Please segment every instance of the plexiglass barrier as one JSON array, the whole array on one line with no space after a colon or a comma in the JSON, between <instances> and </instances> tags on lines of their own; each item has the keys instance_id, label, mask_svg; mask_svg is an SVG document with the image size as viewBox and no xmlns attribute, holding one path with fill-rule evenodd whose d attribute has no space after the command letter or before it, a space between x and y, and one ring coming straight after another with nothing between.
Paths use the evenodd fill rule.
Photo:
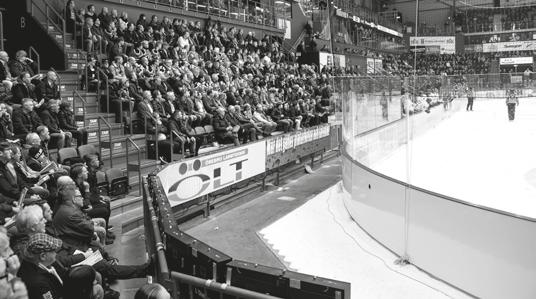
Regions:
<instances>
[{"instance_id":1,"label":"plexiglass barrier","mask_svg":"<svg viewBox=\"0 0 536 299\"><path fill-rule=\"evenodd\" d=\"M510 147L519 148L524 140L527 148L535 146L530 140L536 120L536 110L531 112L532 107L536 108L536 98L532 97L531 79L517 83L516 92L520 101L516 121L507 121L506 93L512 83L498 84L492 82L493 76L442 77L438 76L403 80L399 78L334 78L334 90L341 100L343 120L343 184L345 191L345 205L355 221L376 240L399 256L441 280L474 296L484 298L536 298L536 217L536 205L522 200L525 190L530 195L536 172L529 150L516 150L515 155ZM473 87L474 107L468 107L467 87Z\"/></svg>"}]
</instances>

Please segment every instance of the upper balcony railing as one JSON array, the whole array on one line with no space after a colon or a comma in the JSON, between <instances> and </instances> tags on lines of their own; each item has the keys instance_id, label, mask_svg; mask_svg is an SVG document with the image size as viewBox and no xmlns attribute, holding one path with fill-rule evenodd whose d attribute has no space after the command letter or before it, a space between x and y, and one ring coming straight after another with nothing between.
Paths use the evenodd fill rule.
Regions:
<instances>
[{"instance_id":1,"label":"upper balcony railing","mask_svg":"<svg viewBox=\"0 0 536 299\"><path fill-rule=\"evenodd\" d=\"M223 0L219 1L203 0L141 0L141 2L145 2L168 6L181 9L188 11L206 14L210 16L214 16L236 20L249 23L277 28L276 13L275 7L266 1L242 0Z\"/></svg>"},{"instance_id":2,"label":"upper balcony railing","mask_svg":"<svg viewBox=\"0 0 536 299\"><path fill-rule=\"evenodd\" d=\"M536 20L529 20L525 21L500 22L488 23L480 23L468 22L462 25L462 32L467 33L489 33L500 32L515 31L531 29L536 29Z\"/></svg>"},{"instance_id":3,"label":"upper balcony railing","mask_svg":"<svg viewBox=\"0 0 536 299\"><path fill-rule=\"evenodd\" d=\"M342 0L334 0L332 6L339 9L365 20L393 29L397 31L402 32L404 26L394 18L389 18L371 10L367 7L361 6L356 1Z\"/></svg>"}]
</instances>

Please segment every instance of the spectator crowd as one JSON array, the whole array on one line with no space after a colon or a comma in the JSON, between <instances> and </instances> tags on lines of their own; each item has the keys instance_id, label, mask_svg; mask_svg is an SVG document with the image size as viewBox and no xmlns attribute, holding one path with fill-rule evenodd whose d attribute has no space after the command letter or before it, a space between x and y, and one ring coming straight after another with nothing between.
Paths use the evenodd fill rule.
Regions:
<instances>
[{"instance_id":1,"label":"spectator crowd","mask_svg":"<svg viewBox=\"0 0 536 299\"><path fill-rule=\"evenodd\" d=\"M495 8L476 8L466 9L456 14L455 19L457 26L461 26L462 32L484 32L503 31L525 29L536 28L536 6L532 5L530 6L522 6ZM496 20L495 15L500 15L500 23L495 22Z\"/></svg>"},{"instance_id":2,"label":"spectator crowd","mask_svg":"<svg viewBox=\"0 0 536 299\"><path fill-rule=\"evenodd\" d=\"M255 140L260 136L267 136L276 130L286 132L327 122L330 92L327 74L321 74L311 65L299 65L281 49L281 39L266 35L259 39L254 32L245 33L242 29L224 26L218 21L206 20L203 27L200 22L191 22L152 15L149 20L142 14L132 22L125 13L118 17L117 11L103 8L98 15L94 6L89 5L81 17L73 1L69 1L66 10L72 29L83 28L83 47L90 53L98 53L102 48L105 55L92 55L88 57L87 75L88 89L95 89L98 81L97 68L102 69L109 81L111 109L121 121L125 118L121 111L131 115L127 119L135 119L139 131L157 135L158 140L172 142L174 147L188 149L190 155L195 155L206 140L194 134L196 127L212 126L218 144L232 143L239 144Z\"/></svg>"},{"instance_id":3,"label":"spectator crowd","mask_svg":"<svg viewBox=\"0 0 536 299\"><path fill-rule=\"evenodd\" d=\"M267 35L260 38L253 32L249 32L208 19L203 23L142 14L132 21L126 13L102 7L99 14L94 4L80 9L70 0L65 9L68 31L79 34L78 45L88 52L86 69L80 81L81 87L93 92L106 87L110 98L102 97L99 101L109 100L110 108L117 120L140 132L156 136L157 142L171 147L174 151L193 156L207 143L240 145L272 134L276 131L287 132L326 123L332 108L330 79L332 75L360 76L366 71L358 68L325 67L320 69L312 65L297 64L294 56L282 50L281 38ZM141 265L123 265L105 249L116 239L110 224L110 199L99 192L96 177L104 170L99 155L91 153L64 161L51 159L51 150L87 145L88 131L76 124L72 103L62 100L56 72L38 73L36 63L21 49L11 59L8 53L0 51L0 214L0 220L8 229L0 228L0 279L0 298L110 298L118 298L119 294L109 287L115 280L143 277L154 270L153 258ZM489 72L492 55L478 54L444 55L418 55L416 69L418 75L458 75ZM395 55L370 54L382 59L384 71L392 75L406 77L413 74L413 54ZM413 113L441 103L438 82L426 82L426 92L413 107L403 107L404 113ZM505 22L533 20L529 13L520 11L520 15L512 14ZM201 136L195 130L200 127L213 130L214 141ZM157 285L141 288L140 298L144 298L142 293L164 292ZM484 14L471 17L485 19Z\"/></svg>"}]
</instances>

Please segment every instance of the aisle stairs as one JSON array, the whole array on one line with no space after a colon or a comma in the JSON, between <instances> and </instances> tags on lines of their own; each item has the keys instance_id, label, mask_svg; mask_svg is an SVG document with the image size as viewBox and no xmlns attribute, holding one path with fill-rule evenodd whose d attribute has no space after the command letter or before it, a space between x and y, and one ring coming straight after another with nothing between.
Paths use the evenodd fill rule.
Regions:
<instances>
[{"instance_id":1,"label":"aisle stairs","mask_svg":"<svg viewBox=\"0 0 536 299\"><path fill-rule=\"evenodd\" d=\"M96 147L106 168L119 168L129 179L130 193L122 198L113 198L111 223L120 227L123 232L136 228L140 225L139 218L143 214L141 208L141 197L140 186L141 176L147 175L159 165L158 159L147 159L148 141L145 134L131 134L121 122L116 122L115 114L108 112L108 98L103 88L99 93L81 89L80 79L85 71L87 53L77 48L76 38L80 41L80 37L75 38L72 33L67 33L62 13L57 11L45 0L31 0L30 7L31 15L35 20L64 53L65 63L65 70L57 70L62 101L70 101L73 106L77 125L88 130L88 143ZM51 152L53 158L57 153Z\"/></svg>"}]
</instances>

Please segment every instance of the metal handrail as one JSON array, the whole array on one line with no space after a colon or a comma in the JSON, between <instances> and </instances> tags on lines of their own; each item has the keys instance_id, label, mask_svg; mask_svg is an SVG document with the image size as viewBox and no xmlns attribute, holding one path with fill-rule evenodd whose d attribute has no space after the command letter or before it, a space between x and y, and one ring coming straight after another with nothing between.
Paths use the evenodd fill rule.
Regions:
<instances>
[{"instance_id":1,"label":"metal handrail","mask_svg":"<svg viewBox=\"0 0 536 299\"><path fill-rule=\"evenodd\" d=\"M129 163L129 143L131 143L135 148L137 152L138 160L138 165L142 164L141 163L141 151L138 145L129 137L127 137L126 140L126 157L127 173L127 177L129 171L128 167ZM141 173L141 169L138 170L138 175L140 186L139 191L139 195L141 194L142 178ZM166 272L167 270L167 263L166 265ZM164 258L165 261L165 255L163 258ZM151 204L150 207L152 207ZM159 259L160 261L160 256Z\"/></svg>"},{"instance_id":2,"label":"metal handrail","mask_svg":"<svg viewBox=\"0 0 536 299\"><path fill-rule=\"evenodd\" d=\"M31 0L31 15L35 18L34 11L34 5L42 13L46 16L46 32L48 32L48 27L51 23L62 35L62 40L63 50L66 46L66 24L65 20L61 14L52 6L45 0L41 0L45 6L45 12L34 2L37 0ZM60 22L60 24L57 24L50 15L49 11L53 11L54 15ZM66 58L65 61L66 63Z\"/></svg>"},{"instance_id":3,"label":"metal handrail","mask_svg":"<svg viewBox=\"0 0 536 299\"><path fill-rule=\"evenodd\" d=\"M82 74L85 78L85 83L83 91L88 92L88 86L89 82L87 72L87 55L85 58L86 63L84 63L84 65L83 72L80 68L79 66L77 69L77 75L80 80L81 78ZM83 54L82 50L78 49L77 50L78 59L80 60Z\"/></svg>"},{"instance_id":4,"label":"metal handrail","mask_svg":"<svg viewBox=\"0 0 536 299\"><path fill-rule=\"evenodd\" d=\"M219 283L209 279L204 279L189 275L173 271L170 274L172 280L180 282L187 284L192 287L202 288L206 290L218 292L222 295L226 295L235 296L240 298L257 299L277 299L280 297L276 297L247 290L235 287L225 284Z\"/></svg>"},{"instance_id":5,"label":"metal handrail","mask_svg":"<svg viewBox=\"0 0 536 299\"><path fill-rule=\"evenodd\" d=\"M249 0L246 1L246 10L239 5L241 1L237 2L237 5L232 5L230 0L225 1L223 8L219 7L211 6L209 0L204 3L199 3L198 0L192 0L184 1L186 8L182 5L176 5L177 1L169 2L159 2L156 0L142 0L141 2L153 3L156 7L157 4L163 6L181 8L185 10L209 15L210 16L216 16L222 18L238 20L243 22L257 24L277 28L277 25L274 20L275 12L275 7L272 5L266 5L259 1L260 6L256 6L256 10L262 11L261 13L257 13L254 15L249 14L248 10L250 6L250 2ZM204 9L199 9L199 7L204 7ZM264 13L267 11L272 13ZM236 17L231 16L236 14ZM257 2L251 2L254 4Z\"/></svg>"},{"instance_id":6,"label":"metal handrail","mask_svg":"<svg viewBox=\"0 0 536 299\"><path fill-rule=\"evenodd\" d=\"M73 110L76 116L76 100L77 98L81 100L82 104L83 114L82 113L83 117L84 126L85 126L86 116L86 107L87 103L86 99L79 94L77 90L73 90Z\"/></svg>"},{"instance_id":7,"label":"metal handrail","mask_svg":"<svg viewBox=\"0 0 536 299\"><path fill-rule=\"evenodd\" d=\"M31 60L33 56L32 53L34 54L36 58L37 66L38 70L37 73L40 74L41 72L40 56L38 52L33 46L29 46L28 51L28 55Z\"/></svg>"},{"instance_id":8,"label":"metal handrail","mask_svg":"<svg viewBox=\"0 0 536 299\"><path fill-rule=\"evenodd\" d=\"M3 14L1 10L0 11L0 50L4 51L4 36L3 19Z\"/></svg>"},{"instance_id":9,"label":"metal handrail","mask_svg":"<svg viewBox=\"0 0 536 299\"><path fill-rule=\"evenodd\" d=\"M179 137L178 133L172 130L168 130L170 131L170 145L171 149L170 154L170 162L173 162L174 140L173 142L174 137L172 136L177 135L177 137ZM185 142L181 142L181 154L184 159L185 156ZM191 153L192 155L195 153Z\"/></svg>"},{"instance_id":10,"label":"metal handrail","mask_svg":"<svg viewBox=\"0 0 536 299\"><path fill-rule=\"evenodd\" d=\"M99 116L98 121L98 134L99 149L101 153L101 158L102 156L102 146L100 146L101 142L101 136L102 132L101 127L101 119L104 123L108 128L108 136L109 146L110 154L109 152L110 167L113 168L113 153L112 132L112 126L106 120L103 116Z\"/></svg>"},{"instance_id":11,"label":"metal handrail","mask_svg":"<svg viewBox=\"0 0 536 299\"><path fill-rule=\"evenodd\" d=\"M110 109L110 107L109 86L110 86L108 77L100 67L98 67L97 69L96 67L97 73L97 77L98 81L97 92L98 97L97 101L99 106L99 109L101 109L100 105L101 91L101 80L100 76L101 74L104 76L106 85L106 97L107 113L109 113Z\"/></svg>"},{"instance_id":12,"label":"metal handrail","mask_svg":"<svg viewBox=\"0 0 536 299\"><path fill-rule=\"evenodd\" d=\"M159 126L157 120L154 116L151 115L150 118L151 119L154 121L155 127L155 135L154 139L155 145L155 160L157 160L158 162L159 158L158 153L159 153L158 146L158 140ZM150 140L147 128L148 123L147 122L148 119L146 115L144 115L144 131L146 138L149 138L146 140Z\"/></svg>"},{"instance_id":13,"label":"metal handrail","mask_svg":"<svg viewBox=\"0 0 536 299\"><path fill-rule=\"evenodd\" d=\"M151 227L146 229L148 235L153 235L152 240L154 242L150 245L154 245L156 253L155 255L157 259L158 263L158 274L163 277L158 278L169 279L169 270L164 250L164 246L165 247L160 234L159 224L154 207L153 203L153 199L149 191L149 187L147 182L147 178L142 178L143 188L143 193L144 204L148 209L143 211L148 213L148 215L144 215L146 220L146 225ZM149 240L151 240L151 236L147 236ZM150 254L151 252L150 248L149 250Z\"/></svg>"}]
</instances>

